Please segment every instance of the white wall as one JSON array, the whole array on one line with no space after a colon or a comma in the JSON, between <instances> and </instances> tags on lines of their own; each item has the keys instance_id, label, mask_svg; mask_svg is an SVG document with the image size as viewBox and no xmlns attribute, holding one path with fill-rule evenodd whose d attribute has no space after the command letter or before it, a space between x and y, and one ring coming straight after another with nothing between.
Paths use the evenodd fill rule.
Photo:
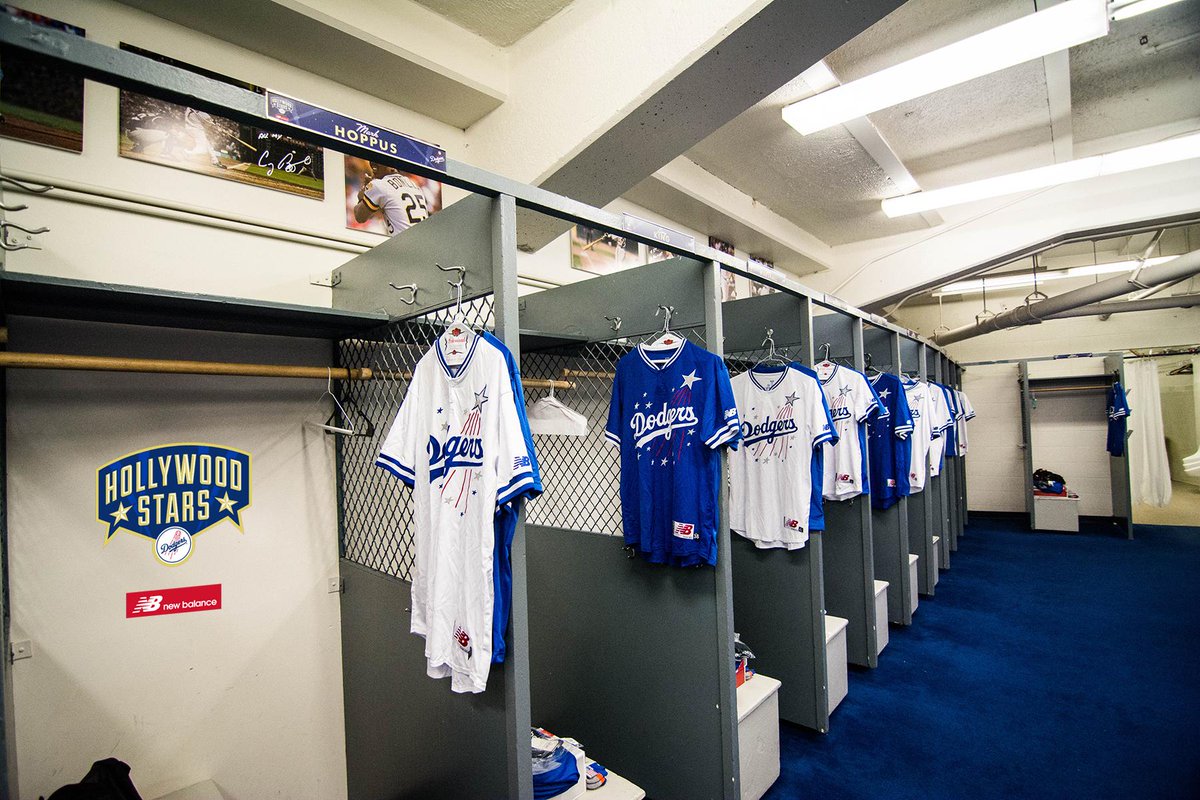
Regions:
<instances>
[{"instance_id":1,"label":"white wall","mask_svg":"<svg viewBox=\"0 0 1200 800\"><path fill-rule=\"evenodd\" d=\"M1174 367L1190 359L1176 357L1159 359L1161 406L1172 480L1200 485L1200 476L1195 477L1185 474L1181 461L1196 452L1200 447L1198 440L1196 399L1194 387L1195 375L1179 375L1173 376L1168 374Z\"/></svg>"},{"instance_id":2,"label":"white wall","mask_svg":"<svg viewBox=\"0 0 1200 800\"><path fill-rule=\"evenodd\" d=\"M966 460L968 499L968 509L982 511L1024 512L1025 508L1024 453L1020 446L1022 440L1020 402L1016 364L970 367L963 375L963 389L971 401L976 413L975 418L969 422L969 450Z\"/></svg>"},{"instance_id":3,"label":"white wall","mask_svg":"<svg viewBox=\"0 0 1200 800\"><path fill-rule=\"evenodd\" d=\"M10 370L8 377L8 535L11 563L12 639L31 639L34 656L13 664L17 753L21 798L32 800L83 776L93 761L111 756L131 764L134 783L146 800L211 777L229 800L257 800L268 797L327 800L345 797L339 596L327 592L327 579L338 574L332 441L304 421L323 421L327 411L317 403L323 381ZM105 544L106 526L97 521L96 469L132 451L178 442L209 442L251 454L252 504L242 515L244 533L225 520L197 536L191 558L175 568L158 564L150 540L120 530ZM69 352L288 363L326 363L331 356L328 342L17 319L9 320L12 350L65 349ZM125 592L222 583L223 609L126 620Z\"/></svg>"}]
</instances>

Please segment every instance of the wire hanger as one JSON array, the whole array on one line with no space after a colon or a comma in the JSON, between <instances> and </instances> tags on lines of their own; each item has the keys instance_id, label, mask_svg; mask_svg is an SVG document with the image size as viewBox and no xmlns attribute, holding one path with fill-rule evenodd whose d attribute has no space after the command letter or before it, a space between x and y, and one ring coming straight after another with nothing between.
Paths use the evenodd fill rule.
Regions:
<instances>
[{"instance_id":1,"label":"wire hanger","mask_svg":"<svg viewBox=\"0 0 1200 800\"><path fill-rule=\"evenodd\" d=\"M830 360L830 352L832 345L828 342L819 345L818 349L823 351L822 362L828 362L832 363Z\"/></svg>"},{"instance_id":2,"label":"wire hanger","mask_svg":"<svg viewBox=\"0 0 1200 800\"><path fill-rule=\"evenodd\" d=\"M772 362L781 364L786 367L791 362L782 355L776 352L775 342L773 336L773 327L766 329L766 335L760 347L765 346L770 346L767 355L758 362L756 366L764 365Z\"/></svg>"},{"instance_id":3,"label":"wire hanger","mask_svg":"<svg viewBox=\"0 0 1200 800\"><path fill-rule=\"evenodd\" d=\"M462 309L462 303L466 268L462 266L443 267L435 263L436 269L446 272L458 272L458 281L447 280L448 285L455 290L455 306L447 327L456 324L471 327L466 321ZM416 293L414 289L414 301Z\"/></svg>"},{"instance_id":4,"label":"wire hanger","mask_svg":"<svg viewBox=\"0 0 1200 800\"><path fill-rule=\"evenodd\" d=\"M670 323L675 310L674 306L658 305L655 316L664 315L663 329L655 334L657 338L651 343L642 342L642 348L647 349L657 350L666 349L673 349L679 346L683 338L671 330Z\"/></svg>"},{"instance_id":5,"label":"wire hanger","mask_svg":"<svg viewBox=\"0 0 1200 800\"><path fill-rule=\"evenodd\" d=\"M329 396L333 401L335 409L323 424L315 424L328 434L352 436L372 436L374 432L373 424L356 408L348 397L345 404L358 413L357 417L363 422L363 427L360 431L356 429L346 408L332 391L332 368L328 368L327 388L318 402ZM343 425L334 424L339 419L339 415ZM344 425L349 423L350 427Z\"/></svg>"}]
</instances>

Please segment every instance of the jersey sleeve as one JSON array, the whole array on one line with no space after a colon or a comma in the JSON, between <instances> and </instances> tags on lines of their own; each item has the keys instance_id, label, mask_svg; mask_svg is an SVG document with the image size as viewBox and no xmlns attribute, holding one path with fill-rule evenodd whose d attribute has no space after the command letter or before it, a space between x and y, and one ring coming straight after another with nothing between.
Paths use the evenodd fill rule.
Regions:
<instances>
[{"instance_id":1,"label":"jersey sleeve","mask_svg":"<svg viewBox=\"0 0 1200 800\"><path fill-rule=\"evenodd\" d=\"M375 179L370 182L363 193L363 199L367 206L373 211L378 211L382 206L384 199L383 185L381 180Z\"/></svg>"},{"instance_id":2,"label":"jersey sleeve","mask_svg":"<svg viewBox=\"0 0 1200 800\"><path fill-rule=\"evenodd\" d=\"M815 450L827 442L836 441L831 415L822 390L819 386L814 386L808 405L807 415L812 436L811 447Z\"/></svg>"},{"instance_id":3,"label":"jersey sleeve","mask_svg":"<svg viewBox=\"0 0 1200 800\"><path fill-rule=\"evenodd\" d=\"M501 506L519 498L536 496L542 491L527 423L522 421L523 411L518 411L511 378L503 383L497 421L498 429L495 433L498 445L496 458L497 486L496 505Z\"/></svg>"},{"instance_id":4,"label":"jersey sleeve","mask_svg":"<svg viewBox=\"0 0 1200 800\"><path fill-rule=\"evenodd\" d=\"M385 439L375 463L395 476L411 487L414 486L416 461L420 452L419 443L421 436L418 417L423 395L423 383L419 373L415 374L390 430Z\"/></svg>"},{"instance_id":5,"label":"jersey sleeve","mask_svg":"<svg viewBox=\"0 0 1200 800\"><path fill-rule=\"evenodd\" d=\"M857 384L852 393L855 405L854 412L855 421L864 422L873 413L877 412L880 407L879 398L865 377L855 372Z\"/></svg>"},{"instance_id":6,"label":"jersey sleeve","mask_svg":"<svg viewBox=\"0 0 1200 800\"><path fill-rule=\"evenodd\" d=\"M965 392L959 391L960 404L964 412L964 421L970 421L975 417L976 413L968 397Z\"/></svg>"},{"instance_id":7,"label":"jersey sleeve","mask_svg":"<svg viewBox=\"0 0 1200 800\"><path fill-rule=\"evenodd\" d=\"M895 393L894 408L893 434L900 439L905 439L913 432L915 425L905 391L898 385Z\"/></svg>"},{"instance_id":8,"label":"jersey sleeve","mask_svg":"<svg viewBox=\"0 0 1200 800\"><path fill-rule=\"evenodd\" d=\"M622 397L622 391L623 381L621 375L622 371L619 364L613 382L608 418L604 433L606 440L619 448L621 444L622 422L623 418Z\"/></svg>"},{"instance_id":9,"label":"jersey sleeve","mask_svg":"<svg viewBox=\"0 0 1200 800\"><path fill-rule=\"evenodd\" d=\"M736 449L741 437L741 427L728 371L723 362L714 357L711 373L712 382L711 387L705 394L700 421L700 433L708 447L715 449L727 444Z\"/></svg>"},{"instance_id":10,"label":"jersey sleeve","mask_svg":"<svg viewBox=\"0 0 1200 800\"><path fill-rule=\"evenodd\" d=\"M529 456L533 478L533 485L529 490L516 496L532 497L542 493L543 489L540 477L540 469L528 421L524 399L524 391L519 368L509 349L497 338L489 332L483 332L482 336L504 354L513 399L513 403L521 431L525 451Z\"/></svg>"}]
</instances>

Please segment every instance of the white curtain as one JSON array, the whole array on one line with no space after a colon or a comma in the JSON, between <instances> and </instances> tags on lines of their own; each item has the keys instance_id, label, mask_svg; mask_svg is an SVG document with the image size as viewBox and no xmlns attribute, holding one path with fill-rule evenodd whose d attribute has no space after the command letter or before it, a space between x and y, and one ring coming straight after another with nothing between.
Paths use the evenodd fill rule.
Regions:
<instances>
[{"instance_id":1,"label":"white curtain","mask_svg":"<svg viewBox=\"0 0 1200 800\"><path fill-rule=\"evenodd\" d=\"M1132 498L1133 502L1158 507L1167 506L1171 501L1172 488L1162 415L1160 386L1157 365L1153 359L1140 359L1126 362L1127 397L1131 412L1129 423L1132 433L1128 443L1129 452Z\"/></svg>"}]
</instances>

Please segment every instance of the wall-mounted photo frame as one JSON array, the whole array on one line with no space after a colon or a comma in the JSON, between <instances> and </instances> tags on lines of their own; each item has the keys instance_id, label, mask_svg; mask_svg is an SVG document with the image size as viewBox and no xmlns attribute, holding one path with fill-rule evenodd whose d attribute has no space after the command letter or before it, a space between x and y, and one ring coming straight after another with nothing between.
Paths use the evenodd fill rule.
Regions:
<instances>
[{"instance_id":1,"label":"wall-mounted photo frame","mask_svg":"<svg viewBox=\"0 0 1200 800\"><path fill-rule=\"evenodd\" d=\"M3 79L0 83L0 136L79 153L83 146L84 78L64 69L50 58L12 46L0 46L0 66L3 70ZM3 5L3 13L50 28L84 36L84 29L53 18L29 12L11 5Z\"/></svg>"}]
</instances>

